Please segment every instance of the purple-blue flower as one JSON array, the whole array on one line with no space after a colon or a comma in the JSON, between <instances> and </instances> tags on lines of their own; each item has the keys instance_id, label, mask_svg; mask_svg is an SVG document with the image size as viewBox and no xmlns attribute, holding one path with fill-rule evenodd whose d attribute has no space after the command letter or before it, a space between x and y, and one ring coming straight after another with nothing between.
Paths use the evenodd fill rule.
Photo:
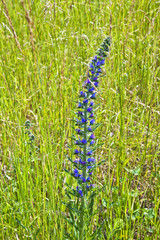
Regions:
<instances>
[{"instance_id":1,"label":"purple-blue flower","mask_svg":"<svg viewBox=\"0 0 160 240\"><path fill-rule=\"evenodd\" d=\"M97 61L97 56L95 56L94 61Z\"/></svg>"},{"instance_id":2,"label":"purple-blue flower","mask_svg":"<svg viewBox=\"0 0 160 240\"><path fill-rule=\"evenodd\" d=\"M88 99L84 99L83 102L84 104L88 103Z\"/></svg>"},{"instance_id":3,"label":"purple-blue flower","mask_svg":"<svg viewBox=\"0 0 160 240\"><path fill-rule=\"evenodd\" d=\"M80 93L80 97L86 97L86 92L85 94L82 90Z\"/></svg>"},{"instance_id":4,"label":"purple-blue flower","mask_svg":"<svg viewBox=\"0 0 160 240\"><path fill-rule=\"evenodd\" d=\"M80 125L81 121L77 119L76 120L76 124L79 125Z\"/></svg>"},{"instance_id":5,"label":"purple-blue flower","mask_svg":"<svg viewBox=\"0 0 160 240\"><path fill-rule=\"evenodd\" d=\"M87 144L87 140L84 139L82 140L81 141L82 144Z\"/></svg>"},{"instance_id":6,"label":"purple-blue flower","mask_svg":"<svg viewBox=\"0 0 160 240\"><path fill-rule=\"evenodd\" d=\"M98 82L94 82L95 87L98 87L99 83Z\"/></svg>"},{"instance_id":7,"label":"purple-blue flower","mask_svg":"<svg viewBox=\"0 0 160 240\"><path fill-rule=\"evenodd\" d=\"M90 64L90 68L92 68L93 70L94 67L92 63Z\"/></svg>"},{"instance_id":8,"label":"purple-blue flower","mask_svg":"<svg viewBox=\"0 0 160 240\"><path fill-rule=\"evenodd\" d=\"M95 99L95 97L96 93L93 93L91 97L91 99Z\"/></svg>"},{"instance_id":9,"label":"purple-blue flower","mask_svg":"<svg viewBox=\"0 0 160 240\"><path fill-rule=\"evenodd\" d=\"M89 118L93 118L94 114L92 113L89 117Z\"/></svg>"},{"instance_id":10,"label":"purple-blue flower","mask_svg":"<svg viewBox=\"0 0 160 240\"><path fill-rule=\"evenodd\" d=\"M91 132L92 132L92 128L90 127L88 127L88 131Z\"/></svg>"},{"instance_id":11,"label":"purple-blue flower","mask_svg":"<svg viewBox=\"0 0 160 240\"><path fill-rule=\"evenodd\" d=\"M78 160L75 160L74 163L78 164Z\"/></svg>"},{"instance_id":12,"label":"purple-blue flower","mask_svg":"<svg viewBox=\"0 0 160 240\"><path fill-rule=\"evenodd\" d=\"M82 118L81 122L82 120L82 124L83 123L87 122L87 119Z\"/></svg>"},{"instance_id":13,"label":"purple-blue flower","mask_svg":"<svg viewBox=\"0 0 160 240\"><path fill-rule=\"evenodd\" d=\"M93 155L92 154L92 152L94 151L90 150L87 154L87 156Z\"/></svg>"},{"instance_id":14,"label":"purple-blue flower","mask_svg":"<svg viewBox=\"0 0 160 240\"><path fill-rule=\"evenodd\" d=\"M87 160L89 163L92 162L92 158L88 158Z\"/></svg>"},{"instance_id":15,"label":"purple-blue flower","mask_svg":"<svg viewBox=\"0 0 160 240\"><path fill-rule=\"evenodd\" d=\"M88 78L85 82L84 80L84 86L87 85L91 83L89 79Z\"/></svg>"},{"instance_id":16,"label":"purple-blue flower","mask_svg":"<svg viewBox=\"0 0 160 240\"><path fill-rule=\"evenodd\" d=\"M79 152L76 148L74 154L79 154Z\"/></svg>"},{"instance_id":17,"label":"purple-blue flower","mask_svg":"<svg viewBox=\"0 0 160 240\"><path fill-rule=\"evenodd\" d=\"M88 163L96 161L95 160L95 158L88 158L87 161Z\"/></svg>"},{"instance_id":18,"label":"purple-blue flower","mask_svg":"<svg viewBox=\"0 0 160 240\"><path fill-rule=\"evenodd\" d=\"M92 187L95 187L93 186L95 185L91 184L86 186L87 188L88 189Z\"/></svg>"},{"instance_id":19,"label":"purple-blue flower","mask_svg":"<svg viewBox=\"0 0 160 240\"><path fill-rule=\"evenodd\" d=\"M78 134L82 131L80 129L76 129L76 131Z\"/></svg>"},{"instance_id":20,"label":"purple-blue flower","mask_svg":"<svg viewBox=\"0 0 160 240\"><path fill-rule=\"evenodd\" d=\"M101 61L98 61L97 64L97 66L100 66L101 65Z\"/></svg>"},{"instance_id":21,"label":"purple-blue flower","mask_svg":"<svg viewBox=\"0 0 160 240\"><path fill-rule=\"evenodd\" d=\"M77 169L74 170L74 175L75 177L79 177L79 173Z\"/></svg>"},{"instance_id":22,"label":"purple-blue flower","mask_svg":"<svg viewBox=\"0 0 160 240\"><path fill-rule=\"evenodd\" d=\"M87 166L87 169L91 169L93 167L91 166Z\"/></svg>"},{"instance_id":23,"label":"purple-blue flower","mask_svg":"<svg viewBox=\"0 0 160 240\"><path fill-rule=\"evenodd\" d=\"M83 107L81 103L78 103L78 108L82 108Z\"/></svg>"},{"instance_id":24,"label":"purple-blue flower","mask_svg":"<svg viewBox=\"0 0 160 240\"><path fill-rule=\"evenodd\" d=\"M90 137L90 139L94 139L95 137L93 132Z\"/></svg>"},{"instance_id":25,"label":"purple-blue flower","mask_svg":"<svg viewBox=\"0 0 160 240\"><path fill-rule=\"evenodd\" d=\"M80 116L85 114L84 113L80 111L78 111L78 115Z\"/></svg>"},{"instance_id":26,"label":"purple-blue flower","mask_svg":"<svg viewBox=\"0 0 160 240\"><path fill-rule=\"evenodd\" d=\"M85 165L86 163L84 160L83 162L80 158L79 162L80 164Z\"/></svg>"},{"instance_id":27,"label":"purple-blue flower","mask_svg":"<svg viewBox=\"0 0 160 240\"><path fill-rule=\"evenodd\" d=\"M75 169L74 172L74 174L77 174L78 173L78 169Z\"/></svg>"},{"instance_id":28,"label":"purple-blue flower","mask_svg":"<svg viewBox=\"0 0 160 240\"><path fill-rule=\"evenodd\" d=\"M80 164L85 165L87 163L84 161Z\"/></svg>"},{"instance_id":29,"label":"purple-blue flower","mask_svg":"<svg viewBox=\"0 0 160 240\"><path fill-rule=\"evenodd\" d=\"M81 196L82 197L83 197L83 193L82 190L80 190L78 191Z\"/></svg>"},{"instance_id":30,"label":"purple-blue flower","mask_svg":"<svg viewBox=\"0 0 160 240\"><path fill-rule=\"evenodd\" d=\"M82 181L85 182L86 182L86 180L83 176Z\"/></svg>"},{"instance_id":31,"label":"purple-blue flower","mask_svg":"<svg viewBox=\"0 0 160 240\"><path fill-rule=\"evenodd\" d=\"M90 103L90 106L93 106L94 104L94 102L92 100Z\"/></svg>"},{"instance_id":32,"label":"purple-blue flower","mask_svg":"<svg viewBox=\"0 0 160 240\"><path fill-rule=\"evenodd\" d=\"M92 92L94 91L94 87L92 87L87 91Z\"/></svg>"},{"instance_id":33,"label":"purple-blue flower","mask_svg":"<svg viewBox=\"0 0 160 240\"><path fill-rule=\"evenodd\" d=\"M91 120L90 121L90 125L93 125L95 122L95 120L93 119Z\"/></svg>"},{"instance_id":34,"label":"purple-blue flower","mask_svg":"<svg viewBox=\"0 0 160 240\"><path fill-rule=\"evenodd\" d=\"M101 62L101 66L102 65L105 63L105 59L104 58Z\"/></svg>"},{"instance_id":35,"label":"purple-blue flower","mask_svg":"<svg viewBox=\"0 0 160 240\"><path fill-rule=\"evenodd\" d=\"M90 145L93 145L95 142L93 139L90 143Z\"/></svg>"},{"instance_id":36,"label":"purple-blue flower","mask_svg":"<svg viewBox=\"0 0 160 240\"><path fill-rule=\"evenodd\" d=\"M90 107L88 109L87 107L87 112L90 112L88 113L92 112L93 109Z\"/></svg>"}]
</instances>

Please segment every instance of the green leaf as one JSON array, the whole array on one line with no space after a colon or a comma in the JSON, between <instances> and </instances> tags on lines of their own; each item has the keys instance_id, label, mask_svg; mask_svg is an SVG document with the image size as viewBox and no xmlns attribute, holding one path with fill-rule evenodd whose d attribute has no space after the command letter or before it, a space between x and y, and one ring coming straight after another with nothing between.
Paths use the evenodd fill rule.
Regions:
<instances>
[{"instance_id":1,"label":"green leaf","mask_svg":"<svg viewBox=\"0 0 160 240\"><path fill-rule=\"evenodd\" d=\"M67 208L69 209L71 216L72 220L74 220L74 218L72 212L76 214L76 216L79 216L80 214L79 210L74 206L74 207L71 206L71 202L67 204ZM74 202L73 203L74 205Z\"/></svg>"},{"instance_id":2,"label":"green leaf","mask_svg":"<svg viewBox=\"0 0 160 240\"><path fill-rule=\"evenodd\" d=\"M82 166L75 163L70 157L66 156L68 159L77 169L82 170ZM68 169L67 171L66 169L67 173L69 173ZM72 175L73 177L75 176L73 175ZM64 168L64 170L65 170L65 169Z\"/></svg>"},{"instance_id":3,"label":"green leaf","mask_svg":"<svg viewBox=\"0 0 160 240\"><path fill-rule=\"evenodd\" d=\"M104 143L100 143L102 144L98 144L93 148L93 152L94 151L104 145Z\"/></svg>"},{"instance_id":4,"label":"green leaf","mask_svg":"<svg viewBox=\"0 0 160 240\"><path fill-rule=\"evenodd\" d=\"M38 217L37 215L34 220L33 220L29 226L29 228L32 227L33 224Z\"/></svg>"},{"instance_id":5,"label":"green leaf","mask_svg":"<svg viewBox=\"0 0 160 240\"><path fill-rule=\"evenodd\" d=\"M35 240L37 236L40 231L40 228L38 228L34 234L34 238Z\"/></svg>"},{"instance_id":6,"label":"green leaf","mask_svg":"<svg viewBox=\"0 0 160 240\"><path fill-rule=\"evenodd\" d=\"M107 161L105 160L103 160L97 164L98 167Z\"/></svg>"},{"instance_id":7,"label":"green leaf","mask_svg":"<svg viewBox=\"0 0 160 240\"><path fill-rule=\"evenodd\" d=\"M104 224L104 220L101 225L100 223L100 225L96 230L91 236L91 240L96 240L100 238L101 232Z\"/></svg>"},{"instance_id":8,"label":"green leaf","mask_svg":"<svg viewBox=\"0 0 160 240\"><path fill-rule=\"evenodd\" d=\"M91 130L94 131L102 124L95 124L95 127Z\"/></svg>"},{"instance_id":9,"label":"green leaf","mask_svg":"<svg viewBox=\"0 0 160 240\"><path fill-rule=\"evenodd\" d=\"M94 195L91 199L88 207L89 211L89 215L92 216L93 212L94 200Z\"/></svg>"},{"instance_id":10,"label":"green leaf","mask_svg":"<svg viewBox=\"0 0 160 240\"><path fill-rule=\"evenodd\" d=\"M106 198L105 200L103 197L102 202L103 207L107 207L107 203Z\"/></svg>"},{"instance_id":11,"label":"green leaf","mask_svg":"<svg viewBox=\"0 0 160 240\"><path fill-rule=\"evenodd\" d=\"M138 176L140 173L141 169L138 167L134 169L130 169L124 168L127 172L129 172L134 175Z\"/></svg>"},{"instance_id":12,"label":"green leaf","mask_svg":"<svg viewBox=\"0 0 160 240\"><path fill-rule=\"evenodd\" d=\"M79 229L74 220L73 222L72 219L69 218L69 219L65 216L62 217L73 227L77 230L79 231Z\"/></svg>"},{"instance_id":13,"label":"green leaf","mask_svg":"<svg viewBox=\"0 0 160 240\"><path fill-rule=\"evenodd\" d=\"M77 236L73 235L75 236L73 238L69 233L65 232L64 235L64 239L67 240L78 240Z\"/></svg>"},{"instance_id":14,"label":"green leaf","mask_svg":"<svg viewBox=\"0 0 160 240\"><path fill-rule=\"evenodd\" d=\"M93 198L92 197L97 195L98 194L105 188L107 184L106 184L101 188L96 188L91 194L89 198Z\"/></svg>"},{"instance_id":15,"label":"green leaf","mask_svg":"<svg viewBox=\"0 0 160 240\"><path fill-rule=\"evenodd\" d=\"M21 221L16 218L15 220L16 220L19 225L25 229L27 229L21 222Z\"/></svg>"},{"instance_id":16,"label":"green leaf","mask_svg":"<svg viewBox=\"0 0 160 240\"><path fill-rule=\"evenodd\" d=\"M129 195L132 197L138 197L139 195L139 191L137 190L132 190L132 192L129 192Z\"/></svg>"},{"instance_id":17,"label":"green leaf","mask_svg":"<svg viewBox=\"0 0 160 240\"><path fill-rule=\"evenodd\" d=\"M67 191L69 190L65 189L65 192L67 196L71 199L71 196L69 195L71 195L78 198L80 197L78 193L78 192L73 189L71 190L73 191Z\"/></svg>"}]
</instances>

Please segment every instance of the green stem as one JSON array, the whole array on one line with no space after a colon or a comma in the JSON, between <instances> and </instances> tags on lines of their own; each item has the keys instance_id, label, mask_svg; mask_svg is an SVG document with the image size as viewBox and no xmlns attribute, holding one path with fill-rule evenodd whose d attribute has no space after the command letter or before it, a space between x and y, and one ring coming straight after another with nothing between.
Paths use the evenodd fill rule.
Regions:
<instances>
[{"instance_id":1,"label":"green stem","mask_svg":"<svg viewBox=\"0 0 160 240\"><path fill-rule=\"evenodd\" d=\"M82 189L83 193L83 197L81 199L81 208L80 221L80 225L79 240L83 240L84 234L84 211L85 207L86 203L85 205L86 195L86 183L83 183ZM83 161L86 162L87 144L85 144L83 148ZM87 121L84 125L84 138L87 142ZM88 104L86 104L84 114L84 118L87 119L87 110ZM86 165L84 165L83 172L83 177L86 178L86 169L87 171Z\"/></svg>"}]
</instances>

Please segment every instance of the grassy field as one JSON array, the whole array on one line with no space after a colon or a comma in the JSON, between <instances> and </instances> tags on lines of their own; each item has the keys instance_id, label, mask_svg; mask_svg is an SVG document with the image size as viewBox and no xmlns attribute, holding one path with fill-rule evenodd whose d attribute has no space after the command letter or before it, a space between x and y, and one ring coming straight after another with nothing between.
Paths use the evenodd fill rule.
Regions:
<instances>
[{"instance_id":1,"label":"grassy field","mask_svg":"<svg viewBox=\"0 0 160 240\"><path fill-rule=\"evenodd\" d=\"M65 156L68 152L68 146L72 134L71 121L74 115L78 93L86 76L89 63L99 46L106 36L110 36L112 40L110 52L103 70L104 76L101 78L99 96L97 100L99 107L96 120L101 125L96 132L97 143L105 143L96 152L97 161L105 159L106 161L95 173L94 180L100 186L106 184L106 188L100 194L96 201L95 209L98 205L100 211L94 217L89 227L91 231L105 219L100 240L110 239L115 240L121 239L154 240L160 239L160 124L160 62L159 58L160 42L159 36L160 22L160 2L147 0L117 0L113 1L103 0L66 1L26 0L2 0L0 4L0 126L0 142L1 146L0 161L0 240L18 240L25 239L42 240L63 240L64 229L71 228L64 220L63 215L66 211L62 201L66 201L65 186L66 182L74 186L74 181L64 172L63 167L70 167ZM35 137L32 149L29 143L29 138L25 131L25 120L30 120L32 125L30 130Z\"/></svg>"}]
</instances>

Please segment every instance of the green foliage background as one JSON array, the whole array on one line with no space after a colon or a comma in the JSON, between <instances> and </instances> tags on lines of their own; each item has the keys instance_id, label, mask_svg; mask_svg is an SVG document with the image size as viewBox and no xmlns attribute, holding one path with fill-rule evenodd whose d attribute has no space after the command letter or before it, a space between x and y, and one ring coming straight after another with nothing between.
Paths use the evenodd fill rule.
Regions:
<instances>
[{"instance_id":1,"label":"green foliage background","mask_svg":"<svg viewBox=\"0 0 160 240\"><path fill-rule=\"evenodd\" d=\"M159 56L160 2L147 0L134 1L130 0L74 1L68 0L64 1L28 0L21 1L15 0L3 0L0 4L0 126L1 145L0 166L0 239L6 240L23 239L63 239L64 229L70 227L63 219L65 208L62 202L67 198L64 194L64 183L74 184L63 171L64 167L70 168L65 156L68 151L67 144L70 143L71 129L70 125L79 91L86 76L88 65L103 39L109 35L112 40L109 57L104 68L104 75L101 79L99 95L97 101L100 105L96 121L102 123L96 134L98 143L105 143L102 147L97 150L97 161L105 159L105 164L96 172L94 181L100 185L107 184L107 186L96 201L96 206L101 208L92 221L89 230L90 232L104 221L104 225L99 239L158 239L160 232L160 143L159 132L160 109L159 100L160 93ZM28 143L30 138L25 133L24 123L28 118L32 124L31 131L35 136L35 140L33 149Z\"/></svg>"}]
</instances>

